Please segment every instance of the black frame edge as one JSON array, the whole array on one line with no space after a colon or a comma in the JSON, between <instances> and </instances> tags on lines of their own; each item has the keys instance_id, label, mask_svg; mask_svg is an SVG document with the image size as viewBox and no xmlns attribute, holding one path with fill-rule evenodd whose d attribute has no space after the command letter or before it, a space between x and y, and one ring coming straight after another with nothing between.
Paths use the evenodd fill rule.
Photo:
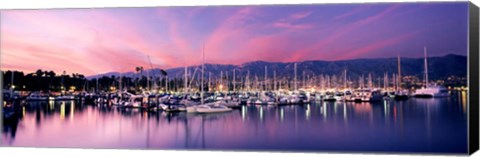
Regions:
<instances>
[{"instance_id":1,"label":"black frame edge","mask_svg":"<svg viewBox=\"0 0 480 157\"><path fill-rule=\"evenodd\" d=\"M469 46L468 50L469 62L469 89L469 95L468 126L468 150L469 154L473 154L475 152L479 149L479 99L479 88L480 90L479 81L480 81L479 76L479 59L480 61L479 54L479 9L476 5L469 1L469 40Z\"/></svg>"}]
</instances>

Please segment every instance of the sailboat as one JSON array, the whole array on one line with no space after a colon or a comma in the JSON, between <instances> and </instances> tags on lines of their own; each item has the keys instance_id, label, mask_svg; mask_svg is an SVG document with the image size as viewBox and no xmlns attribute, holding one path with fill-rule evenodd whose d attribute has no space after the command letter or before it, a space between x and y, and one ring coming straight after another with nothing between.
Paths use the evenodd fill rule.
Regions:
<instances>
[{"instance_id":1,"label":"sailboat","mask_svg":"<svg viewBox=\"0 0 480 157\"><path fill-rule=\"evenodd\" d=\"M425 87L416 90L414 94L415 97L424 97L428 98L437 97L445 97L449 96L448 90L445 87L436 85L432 86L429 86L428 83L428 73L427 54L427 50L425 46L424 48L424 53L425 57L424 62L424 71Z\"/></svg>"},{"instance_id":2,"label":"sailboat","mask_svg":"<svg viewBox=\"0 0 480 157\"><path fill-rule=\"evenodd\" d=\"M397 89L395 93L394 98L396 100L405 100L409 98L409 94L408 90L402 89L401 86L401 79L402 81L401 74L401 67L400 56L397 57L398 74L398 75L395 82L396 82L396 87Z\"/></svg>"},{"instance_id":3,"label":"sailboat","mask_svg":"<svg viewBox=\"0 0 480 157\"><path fill-rule=\"evenodd\" d=\"M215 113L232 111L232 109L227 107L226 106L219 103L205 103L204 100L204 68L205 50L204 52L205 44L203 47L202 70L201 79L201 105L193 106L196 108L194 109L190 108L191 111L195 110L195 112L200 113Z\"/></svg>"}]
</instances>

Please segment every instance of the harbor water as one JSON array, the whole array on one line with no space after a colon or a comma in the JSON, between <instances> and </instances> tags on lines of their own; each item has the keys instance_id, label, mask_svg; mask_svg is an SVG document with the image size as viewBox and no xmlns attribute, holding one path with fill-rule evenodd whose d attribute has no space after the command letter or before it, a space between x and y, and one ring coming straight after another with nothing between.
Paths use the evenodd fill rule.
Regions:
<instances>
[{"instance_id":1,"label":"harbor water","mask_svg":"<svg viewBox=\"0 0 480 157\"><path fill-rule=\"evenodd\" d=\"M73 101L30 102L23 106L20 113L13 118L5 119L1 139L1 146L44 147L107 148L134 149L168 149L183 150L188 149L201 150L205 149L212 150L295 151L330 152L367 152L374 151L387 152L460 153L467 153L467 92L455 92L448 98L411 98L403 101L387 100L374 103L336 102L315 102L310 104L278 106L260 105L247 105L227 113L204 114L180 112L176 113L169 113L161 111L150 112L139 109L110 107L80 103Z\"/></svg>"}]
</instances>

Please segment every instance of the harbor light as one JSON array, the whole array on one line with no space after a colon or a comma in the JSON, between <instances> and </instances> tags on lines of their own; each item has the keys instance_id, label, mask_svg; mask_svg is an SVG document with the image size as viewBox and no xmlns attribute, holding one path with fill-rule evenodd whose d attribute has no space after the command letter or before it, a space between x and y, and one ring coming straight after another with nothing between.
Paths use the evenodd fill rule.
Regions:
<instances>
[{"instance_id":1,"label":"harbor light","mask_svg":"<svg viewBox=\"0 0 480 157\"><path fill-rule=\"evenodd\" d=\"M219 88L222 92L223 88L223 85L219 85Z\"/></svg>"},{"instance_id":2,"label":"harbor light","mask_svg":"<svg viewBox=\"0 0 480 157\"><path fill-rule=\"evenodd\" d=\"M16 86L14 85L12 85L12 89L15 89Z\"/></svg>"}]
</instances>

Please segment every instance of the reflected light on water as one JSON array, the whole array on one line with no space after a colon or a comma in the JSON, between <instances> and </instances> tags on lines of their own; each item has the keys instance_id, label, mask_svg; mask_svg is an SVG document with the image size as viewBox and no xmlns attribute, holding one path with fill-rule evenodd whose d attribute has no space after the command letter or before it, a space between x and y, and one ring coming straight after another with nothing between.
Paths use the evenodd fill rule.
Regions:
<instances>
[{"instance_id":1,"label":"reflected light on water","mask_svg":"<svg viewBox=\"0 0 480 157\"><path fill-rule=\"evenodd\" d=\"M54 101L52 100L49 101L50 110L54 110Z\"/></svg>"},{"instance_id":2,"label":"reflected light on water","mask_svg":"<svg viewBox=\"0 0 480 157\"><path fill-rule=\"evenodd\" d=\"M463 113L466 113L467 108L466 104L467 106L467 95L466 91L462 91L461 94L461 104Z\"/></svg>"},{"instance_id":3,"label":"reflected light on water","mask_svg":"<svg viewBox=\"0 0 480 157\"><path fill-rule=\"evenodd\" d=\"M339 103L334 103L334 114L337 114L337 108Z\"/></svg>"},{"instance_id":4,"label":"reflected light on water","mask_svg":"<svg viewBox=\"0 0 480 157\"><path fill-rule=\"evenodd\" d=\"M26 107L22 107L22 117L25 116L26 109L24 108Z\"/></svg>"},{"instance_id":5,"label":"reflected light on water","mask_svg":"<svg viewBox=\"0 0 480 157\"><path fill-rule=\"evenodd\" d=\"M467 142L465 113L462 113L462 94L454 94L455 98L450 99L450 106L447 99L418 99L412 98L405 101L392 101L373 103L360 103L346 102L339 103L323 102L318 104L269 107L263 106L243 106L237 111L222 114L168 113L162 111L148 112L138 109L131 109L112 107L87 105L68 101L64 103L57 101L53 107L51 103L36 103L27 104L20 111L18 120L4 123L3 136L8 136L12 140L2 139L5 145L12 146L75 147L86 148L130 148L181 149L187 148L202 149L263 149L276 150L282 148L289 148L297 150L327 150L331 148L340 148L347 150L371 149L388 151L407 150L414 147L426 151L462 151ZM67 123L62 122L65 118L72 119ZM331 112L335 110L330 107L336 107L337 113ZM395 116L397 124L393 123ZM57 110L51 109L58 106ZM361 145L357 143L367 143Z\"/></svg>"},{"instance_id":6,"label":"reflected light on water","mask_svg":"<svg viewBox=\"0 0 480 157\"><path fill-rule=\"evenodd\" d=\"M62 102L60 108L60 116L61 120L64 120L65 116L65 102Z\"/></svg>"},{"instance_id":7,"label":"reflected light on water","mask_svg":"<svg viewBox=\"0 0 480 157\"><path fill-rule=\"evenodd\" d=\"M387 107L387 103L388 102L384 101L384 114L386 118L388 113L388 107L387 109L388 105Z\"/></svg>"},{"instance_id":8,"label":"reflected light on water","mask_svg":"<svg viewBox=\"0 0 480 157\"><path fill-rule=\"evenodd\" d=\"M280 119L282 123L284 119L284 108L282 108L284 107L280 108Z\"/></svg>"},{"instance_id":9,"label":"reflected light on water","mask_svg":"<svg viewBox=\"0 0 480 157\"><path fill-rule=\"evenodd\" d=\"M73 120L74 116L75 106L75 104L72 100L70 103L70 120Z\"/></svg>"},{"instance_id":10,"label":"reflected light on water","mask_svg":"<svg viewBox=\"0 0 480 157\"><path fill-rule=\"evenodd\" d=\"M263 106L260 106L259 114L260 118L260 120L263 120Z\"/></svg>"},{"instance_id":11,"label":"reflected light on water","mask_svg":"<svg viewBox=\"0 0 480 157\"><path fill-rule=\"evenodd\" d=\"M306 108L305 114L306 118L306 120L309 120L310 116L310 111L311 113L310 106L311 105L307 105Z\"/></svg>"},{"instance_id":12,"label":"reflected light on water","mask_svg":"<svg viewBox=\"0 0 480 157\"><path fill-rule=\"evenodd\" d=\"M327 105L328 104L324 103L323 108L323 113L325 120L327 116Z\"/></svg>"},{"instance_id":13,"label":"reflected light on water","mask_svg":"<svg viewBox=\"0 0 480 157\"><path fill-rule=\"evenodd\" d=\"M242 122L243 121L245 121L247 110L246 106L242 106L241 109Z\"/></svg>"}]
</instances>

